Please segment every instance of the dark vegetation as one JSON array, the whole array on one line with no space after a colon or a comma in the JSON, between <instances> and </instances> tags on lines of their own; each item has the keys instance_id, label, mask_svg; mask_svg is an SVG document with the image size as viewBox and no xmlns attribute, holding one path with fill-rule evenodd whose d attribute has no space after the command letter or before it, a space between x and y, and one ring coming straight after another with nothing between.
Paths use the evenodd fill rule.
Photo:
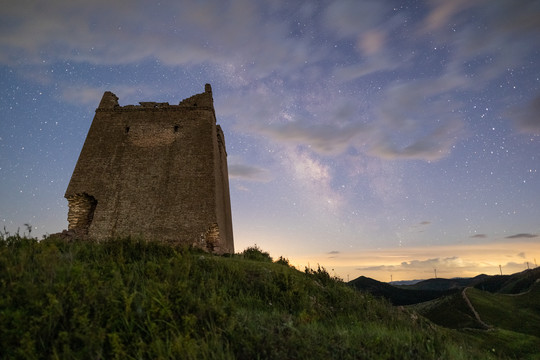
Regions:
<instances>
[{"instance_id":1,"label":"dark vegetation","mask_svg":"<svg viewBox=\"0 0 540 360\"><path fill-rule=\"evenodd\" d=\"M473 278L441 279L429 279L410 285L394 286L363 277L353 280L349 284L362 291L368 291L375 296L385 298L395 305L415 305L408 307L434 323L447 328L458 330L465 335L473 338L480 343L482 348L490 348L500 355L518 359L540 359L540 267L511 275L497 276L480 275Z\"/></svg>"},{"instance_id":2,"label":"dark vegetation","mask_svg":"<svg viewBox=\"0 0 540 360\"><path fill-rule=\"evenodd\" d=\"M429 302L419 304L414 306L415 311L441 326L464 331L479 340L486 347L492 347L499 350L499 352L511 357L521 359L540 359L540 337L540 282L536 281L526 292L518 294L510 294L492 293L471 287L465 290L466 296L479 316L480 322L475 316L462 293L440 298Z\"/></svg>"},{"instance_id":3,"label":"dark vegetation","mask_svg":"<svg viewBox=\"0 0 540 360\"><path fill-rule=\"evenodd\" d=\"M463 289L464 287L473 286L484 281L484 280L490 276L482 274L477 276L473 278L451 278L453 279L437 278L424 280L412 285L408 285L400 286L400 288L413 290L430 291L442 291L458 289Z\"/></svg>"},{"instance_id":4,"label":"dark vegetation","mask_svg":"<svg viewBox=\"0 0 540 360\"><path fill-rule=\"evenodd\" d=\"M361 291L366 291L377 297L382 297L387 299L394 305L410 305L435 299L458 292L460 291L456 289L444 289L440 290L436 289L423 289L405 288L405 286L398 287L369 278L361 276L349 282L350 285Z\"/></svg>"},{"instance_id":5,"label":"dark vegetation","mask_svg":"<svg viewBox=\"0 0 540 360\"><path fill-rule=\"evenodd\" d=\"M509 294L517 294L528 291L531 287L540 277L540 267L509 275L485 276L484 280L471 285L478 289L494 293Z\"/></svg>"},{"instance_id":6,"label":"dark vegetation","mask_svg":"<svg viewBox=\"0 0 540 360\"><path fill-rule=\"evenodd\" d=\"M268 254L255 247L233 256L220 257L190 249L131 239L120 239L97 243L47 238L41 241L5 234L0 237L0 353L3 359L306 359L484 359L500 357L490 348L484 348L473 338L435 325L407 309L396 307L367 293L356 291L321 268L298 271L282 258L275 262Z\"/></svg>"},{"instance_id":7,"label":"dark vegetation","mask_svg":"<svg viewBox=\"0 0 540 360\"><path fill-rule=\"evenodd\" d=\"M424 280L411 285L392 285L362 276L349 282L349 284L361 291L366 291L376 296L385 298L390 301L393 305L411 305L461 293L464 288L471 287L481 290L493 293L510 294L518 294L529 290L534 283L540 278L540 268L535 268L511 275L501 275L489 276L484 274L471 278L461 278L447 279L441 278Z\"/></svg>"},{"instance_id":8,"label":"dark vegetation","mask_svg":"<svg viewBox=\"0 0 540 360\"><path fill-rule=\"evenodd\" d=\"M497 275L491 276L482 274L472 278L463 278L443 279L445 278L430 279L418 282L413 285L403 285L397 287L412 290L433 290L442 291L454 289L462 289L466 287L474 287L481 290L494 293L515 294L527 291L540 276L540 268L536 268L510 275Z\"/></svg>"},{"instance_id":9,"label":"dark vegetation","mask_svg":"<svg viewBox=\"0 0 540 360\"><path fill-rule=\"evenodd\" d=\"M454 329L473 329L486 330L487 328L475 318L475 315L463 296L461 290L449 296L446 296L436 300L419 304L414 307L418 312L435 323L442 326Z\"/></svg>"},{"instance_id":10,"label":"dark vegetation","mask_svg":"<svg viewBox=\"0 0 540 360\"><path fill-rule=\"evenodd\" d=\"M483 321L495 327L518 332L535 336L540 336L540 282L536 282L527 292L517 295L511 295L496 293L490 293L472 288L467 290L467 295L474 307L480 315Z\"/></svg>"}]
</instances>

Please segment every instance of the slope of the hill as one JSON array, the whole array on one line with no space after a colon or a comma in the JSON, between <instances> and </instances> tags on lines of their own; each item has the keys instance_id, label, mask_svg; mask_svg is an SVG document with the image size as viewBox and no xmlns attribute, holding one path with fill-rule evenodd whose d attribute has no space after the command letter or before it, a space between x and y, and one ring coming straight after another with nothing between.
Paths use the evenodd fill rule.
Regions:
<instances>
[{"instance_id":1,"label":"slope of the hill","mask_svg":"<svg viewBox=\"0 0 540 360\"><path fill-rule=\"evenodd\" d=\"M399 287L409 290L428 291L444 291L457 289L461 289L465 287L472 286L482 281L489 275L479 275L473 278L454 278L450 279L440 278L429 279L418 282L412 285L405 285Z\"/></svg>"},{"instance_id":2,"label":"slope of the hill","mask_svg":"<svg viewBox=\"0 0 540 360\"><path fill-rule=\"evenodd\" d=\"M483 343L485 347L493 347L499 349L499 353L515 358L526 359L540 359L540 337L540 282L536 281L527 292L514 295L487 292L471 287L464 290L459 294L452 295L413 306L417 312L439 325L450 328L469 331L471 335Z\"/></svg>"},{"instance_id":3,"label":"slope of the hill","mask_svg":"<svg viewBox=\"0 0 540 360\"><path fill-rule=\"evenodd\" d=\"M478 347L474 341L450 330L438 328L407 310L394 307L367 294L358 292L342 282L330 277L324 269L300 271L290 267L282 258L276 263L256 249L244 252L244 256L219 257L155 243L130 240L118 240L99 243L47 239L39 242L14 236L0 236L0 353L3 359L49 359L128 359L132 358L189 359L318 359L436 359L498 358L490 352Z\"/></svg>"},{"instance_id":4,"label":"slope of the hill","mask_svg":"<svg viewBox=\"0 0 540 360\"><path fill-rule=\"evenodd\" d=\"M457 278L449 279L439 278L420 281L410 285L395 285L399 288L409 290L436 291L442 291L454 289L462 289L466 287L474 287L478 289L494 293L517 294L528 290L531 285L540 277L540 268L536 268L509 275L488 275L482 274L472 278Z\"/></svg>"},{"instance_id":5,"label":"slope of the hill","mask_svg":"<svg viewBox=\"0 0 540 360\"><path fill-rule=\"evenodd\" d=\"M517 294L525 292L540 278L540 267L528 270L510 275L505 275L487 276L481 281L473 285L475 288L493 293L512 294Z\"/></svg>"},{"instance_id":6,"label":"slope of the hill","mask_svg":"<svg viewBox=\"0 0 540 360\"><path fill-rule=\"evenodd\" d=\"M495 294L472 288L467 289L467 295L472 305L476 310L483 321L495 327L540 337L540 282L538 281L527 291L520 294L514 295L495 293Z\"/></svg>"},{"instance_id":7,"label":"slope of the hill","mask_svg":"<svg viewBox=\"0 0 540 360\"><path fill-rule=\"evenodd\" d=\"M467 303L460 290L459 292L430 301L414 305L414 309L420 314L441 326L454 329L462 329L466 328L475 329L486 329L486 327L476 319L474 313Z\"/></svg>"},{"instance_id":8,"label":"slope of the hill","mask_svg":"<svg viewBox=\"0 0 540 360\"><path fill-rule=\"evenodd\" d=\"M377 297L383 297L389 300L394 305L410 305L428 301L448 295L457 292L452 289L448 290L424 290L410 289L404 286L394 286L363 276L361 276L349 282L350 285L359 290L368 292Z\"/></svg>"}]
</instances>

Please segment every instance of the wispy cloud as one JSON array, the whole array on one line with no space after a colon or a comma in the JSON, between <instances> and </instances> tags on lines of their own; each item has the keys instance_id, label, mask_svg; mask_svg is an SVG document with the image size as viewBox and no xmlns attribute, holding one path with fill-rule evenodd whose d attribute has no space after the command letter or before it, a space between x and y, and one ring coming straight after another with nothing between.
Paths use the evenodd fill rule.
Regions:
<instances>
[{"instance_id":1,"label":"wispy cloud","mask_svg":"<svg viewBox=\"0 0 540 360\"><path fill-rule=\"evenodd\" d=\"M523 132L528 133L540 134L540 95L537 94L536 96L522 107L516 107L512 108L512 110L508 112L507 116L514 119L516 125L519 131Z\"/></svg>"},{"instance_id":2,"label":"wispy cloud","mask_svg":"<svg viewBox=\"0 0 540 360\"><path fill-rule=\"evenodd\" d=\"M362 275L389 282L391 273L394 280L423 279L434 277L434 269L437 269L437 276L444 277L475 276L482 273L489 274L499 274L499 264L505 274L518 272L527 269L527 261L532 264L534 259L540 257L540 243L525 238L520 241L512 240L487 245L475 243L444 246L432 246L408 248L406 247L365 250L355 253L343 252L337 257L328 258L328 253L323 253L318 256L304 257L304 262L319 263L327 268L334 268L345 279L349 273L351 279ZM298 259L291 258L298 263Z\"/></svg>"},{"instance_id":3,"label":"wispy cloud","mask_svg":"<svg viewBox=\"0 0 540 360\"><path fill-rule=\"evenodd\" d=\"M304 121L297 121L272 125L259 128L260 133L268 135L276 140L290 143L306 145L323 154L338 154L343 152L350 146L355 145L355 140L358 135L368 133L369 129L365 124L359 123L351 123L343 125L327 124L315 124Z\"/></svg>"},{"instance_id":4,"label":"wispy cloud","mask_svg":"<svg viewBox=\"0 0 540 360\"><path fill-rule=\"evenodd\" d=\"M344 1L334 1L325 9L324 18L324 22L327 27L341 36L348 37L359 37L364 31L378 26L390 10L383 2L370 0L368 1L342 0Z\"/></svg>"},{"instance_id":5,"label":"wispy cloud","mask_svg":"<svg viewBox=\"0 0 540 360\"><path fill-rule=\"evenodd\" d=\"M476 268L478 272L482 271L477 262L467 260L457 256L450 256L452 257L436 258L431 258L422 260L414 259L416 260L405 261L395 265L384 265L359 267L355 269L361 272L370 272L374 271L398 273L403 272L405 273L413 271L423 275L424 278L430 277L434 277L435 271L440 275L448 274L452 271L468 270Z\"/></svg>"},{"instance_id":6,"label":"wispy cloud","mask_svg":"<svg viewBox=\"0 0 540 360\"><path fill-rule=\"evenodd\" d=\"M534 238L539 236L537 234L525 233L519 233L517 234L505 237L507 239L517 239Z\"/></svg>"},{"instance_id":7,"label":"wispy cloud","mask_svg":"<svg viewBox=\"0 0 540 360\"><path fill-rule=\"evenodd\" d=\"M284 90L274 85L260 85L250 93L240 92L236 95L232 95L220 109L226 113L235 114L241 103L243 109L238 129L247 132L255 133L275 141L293 145L303 145L320 154L329 155L340 155L350 148L384 159L407 159L431 161L441 159L449 154L453 145L463 136L464 120L458 115L459 101L442 101L442 96L461 84L451 79L442 79L434 82L427 81L402 85L395 85L389 88L373 118L369 121L359 118L360 108L350 99L344 98L341 103L333 103L313 112L296 113L294 108L298 106L310 109L314 107L309 100L292 97L298 101L295 107L289 99L276 96ZM324 101L324 96L313 91L310 95L314 102Z\"/></svg>"},{"instance_id":8,"label":"wispy cloud","mask_svg":"<svg viewBox=\"0 0 540 360\"><path fill-rule=\"evenodd\" d=\"M453 65L459 63L463 65L469 64L472 59L488 55L494 57L494 61L485 66L482 72L483 76L476 80L488 80L503 73L510 67L522 64L525 54L531 52L530 43L540 28L539 14L540 6L536 1L526 1L520 6L516 6L512 0L503 0L495 2L483 0L468 1L464 0L458 0L450 2L430 2L431 10L424 20L420 31L427 34L434 32L443 40L452 42L456 47ZM484 24L482 28L475 26L478 22ZM449 27L448 23L454 23L454 27ZM477 19L472 23L470 19ZM502 48L507 50L501 53Z\"/></svg>"},{"instance_id":9,"label":"wispy cloud","mask_svg":"<svg viewBox=\"0 0 540 360\"><path fill-rule=\"evenodd\" d=\"M168 1L152 5L142 2L116 1L112 3L102 0L89 2L49 2L47 6L27 1L11 4L3 9L5 19L0 37L0 62L15 64L21 59L37 64L44 61L68 60L103 65L131 64L151 59L157 59L166 65L174 66L204 63L225 66L230 63L237 63L239 54L255 68L259 75L271 72L277 64L281 64L283 70L299 68L307 59L315 57L304 43L288 36L288 27L277 15L282 8L262 3L243 0L223 1L184 1L180 2ZM259 31L261 23L265 23L265 31Z\"/></svg>"},{"instance_id":10,"label":"wispy cloud","mask_svg":"<svg viewBox=\"0 0 540 360\"><path fill-rule=\"evenodd\" d=\"M110 2L99 0L85 3L78 1L67 3L50 2L46 7L30 2L17 2L4 9L5 18L0 39L0 62L12 64L23 60L36 63L69 60L100 65L133 64L153 59L171 67L198 64L208 65L232 87L240 86L247 92L257 91L253 85L279 71L281 78L297 78L297 84L310 74L330 71L321 64L335 62L335 48L311 40L306 36L290 36L295 26L294 18L279 16L293 10L300 19L322 25L330 32L324 35L326 40L351 40L357 44L357 57L329 69L341 83L347 83L376 72L406 70L416 61L412 52L396 55L402 47L394 45L395 36L404 22L405 16L384 2L344 0L310 6L300 4L292 8L276 3L253 2L245 0L164 2L151 7L144 3ZM495 2L458 0L450 2L431 2L428 14L417 23L419 38L429 41L435 32L438 40L458 48L456 58L449 58L449 65L424 82L401 82L388 86L381 94L382 98L368 124L358 118L336 123L334 116L320 113L316 124L310 116L290 111L292 121L270 123L249 129L279 141L307 144L320 153L339 154L349 147L370 141L367 153L385 159L437 160L446 156L463 134L463 118L459 114L460 104L451 92L459 87L472 88L478 85L478 79L467 82L465 64L481 52L503 60L483 65L492 76L500 76L508 67L520 64L524 55L531 51L528 40L540 27L537 20L538 4L530 1L518 6L507 0ZM514 118L521 131L538 132L538 102L536 98ZM458 26L449 34L446 24L459 21L464 16L478 16L489 25L490 31L477 31L469 26ZM288 100L268 101L260 99L252 106L262 108L258 113L278 115L287 112ZM289 89L272 85L280 81L270 81L266 85L273 98L294 98L295 88ZM408 138L406 142L395 140L403 130ZM81 92L79 97L88 102L93 94ZM325 98L310 89L307 94L320 100ZM78 98L73 92L65 95L72 101ZM418 46L410 37L408 46ZM348 98L350 103L357 102L356 96ZM262 22L266 31L259 31ZM501 53L500 48L511 49Z\"/></svg>"},{"instance_id":11,"label":"wispy cloud","mask_svg":"<svg viewBox=\"0 0 540 360\"><path fill-rule=\"evenodd\" d=\"M93 105L97 107L102 96L104 92L104 88L87 86L71 86L67 85L61 89L61 98L66 101L74 104L78 104Z\"/></svg>"},{"instance_id":12,"label":"wispy cloud","mask_svg":"<svg viewBox=\"0 0 540 360\"><path fill-rule=\"evenodd\" d=\"M469 237L471 238L475 238L480 239L487 238L487 235L485 234L476 234Z\"/></svg>"},{"instance_id":13,"label":"wispy cloud","mask_svg":"<svg viewBox=\"0 0 540 360\"><path fill-rule=\"evenodd\" d=\"M59 100L65 101L72 104L77 104L88 105L96 108L105 91L111 91L118 96L120 105L128 105L137 104L148 99L155 99L158 90L148 84L138 84L135 86L124 83L120 83L96 86L84 84L61 82L58 86L59 91L58 96ZM168 99L173 103L182 99L177 98L175 99ZM166 86L163 86L159 91L164 91ZM202 85L200 90L202 93Z\"/></svg>"},{"instance_id":14,"label":"wispy cloud","mask_svg":"<svg viewBox=\"0 0 540 360\"><path fill-rule=\"evenodd\" d=\"M399 159L437 160L446 156L450 151L452 146L463 136L464 120L458 111L461 106L460 100L452 99L451 91L464 86L465 82L457 76L445 76L440 78L393 84L385 93L376 112L376 119L373 124L377 129L378 135L372 145L371 153L384 158ZM407 141L402 141L404 133Z\"/></svg>"},{"instance_id":15,"label":"wispy cloud","mask_svg":"<svg viewBox=\"0 0 540 360\"><path fill-rule=\"evenodd\" d=\"M421 232L423 232L425 227L426 227L432 223L429 221L422 221L420 222L415 224L411 226L411 230L416 229L416 231Z\"/></svg>"},{"instance_id":16,"label":"wispy cloud","mask_svg":"<svg viewBox=\"0 0 540 360\"><path fill-rule=\"evenodd\" d=\"M359 267L355 269L361 273L366 273L377 272L384 273L405 274L413 272L424 278L433 278L437 272L437 276L444 277L453 277L455 273L462 273L463 275L472 276L478 275L489 269L491 274L500 264L507 273L512 273L521 271L526 269L526 262L512 261L502 262L502 264L484 263L455 256L442 258L433 258L422 260L412 260L404 262L398 265L383 265ZM525 259L525 253L516 254L517 258Z\"/></svg>"},{"instance_id":17,"label":"wispy cloud","mask_svg":"<svg viewBox=\"0 0 540 360\"><path fill-rule=\"evenodd\" d=\"M243 164L231 164L228 166L229 178L236 179L252 181L270 181L270 175L268 170L259 167Z\"/></svg>"},{"instance_id":18,"label":"wispy cloud","mask_svg":"<svg viewBox=\"0 0 540 360\"><path fill-rule=\"evenodd\" d=\"M485 0L476 1L472 0L455 0L450 2L439 2L431 1L431 10L424 22L425 31L430 31L439 30L447 25L453 18L469 8L474 7Z\"/></svg>"}]
</instances>

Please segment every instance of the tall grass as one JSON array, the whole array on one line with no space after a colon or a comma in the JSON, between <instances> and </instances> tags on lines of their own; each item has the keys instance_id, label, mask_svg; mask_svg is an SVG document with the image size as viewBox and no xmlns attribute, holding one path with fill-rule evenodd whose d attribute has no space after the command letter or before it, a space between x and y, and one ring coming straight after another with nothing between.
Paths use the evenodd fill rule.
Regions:
<instances>
[{"instance_id":1,"label":"tall grass","mask_svg":"<svg viewBox=\"0 0 540 360\"><path fill-rule=\"evenodd\" d=\"M491 358L492 354L483 351L453 332L438 328L412 313L356 291L331 276L322 268L299 271L288 265L288 260L281 258L275 262L257 247L237 256L219 257L189 249L134 239L118 239L99 243L74 241L70 242L52 238L40 241L19 236L3 235L0 239L0 352L5 359L306 359L402 359Z\"/></svg>"},{"instance_id":2,"label":"tall grass","mask_svg":"<svg viewBox=\"0 0 540 360\"><path fill-rule=\"evenodd\" d=\"M495 330L488 335L476 332L476 336L484 342L485 346L500 349L505 353L521 359L540 359L540 283L536 283L531 287L530 291L519 295L495 294L472 288L467 290L468 297L483 321L495 327Z\"/></svg>"}]
</instances>

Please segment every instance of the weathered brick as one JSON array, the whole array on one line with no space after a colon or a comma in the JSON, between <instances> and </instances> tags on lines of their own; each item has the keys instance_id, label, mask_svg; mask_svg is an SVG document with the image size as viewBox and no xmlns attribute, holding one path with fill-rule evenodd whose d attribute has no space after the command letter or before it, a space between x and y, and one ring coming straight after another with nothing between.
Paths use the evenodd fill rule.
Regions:
<instances>
[{"instance_id":1,"label":"weathered brick","mask_svg":"<svg viewBox=\"0 0 540 360\"><path fill-rule=\"evenodd\" d=\"M226 151L223 133L216 120L211 87L206 83L205 92L181 101L178 106L166 103L142 102L138 105L119 106L117 96L111 92L105 92L99 105L65 195L69 205L68 221L70 230L97 240L120 236L140 236L147 239L201 246L217 253L230 253L234 250Z\"/></svg>"}]
</instances>

